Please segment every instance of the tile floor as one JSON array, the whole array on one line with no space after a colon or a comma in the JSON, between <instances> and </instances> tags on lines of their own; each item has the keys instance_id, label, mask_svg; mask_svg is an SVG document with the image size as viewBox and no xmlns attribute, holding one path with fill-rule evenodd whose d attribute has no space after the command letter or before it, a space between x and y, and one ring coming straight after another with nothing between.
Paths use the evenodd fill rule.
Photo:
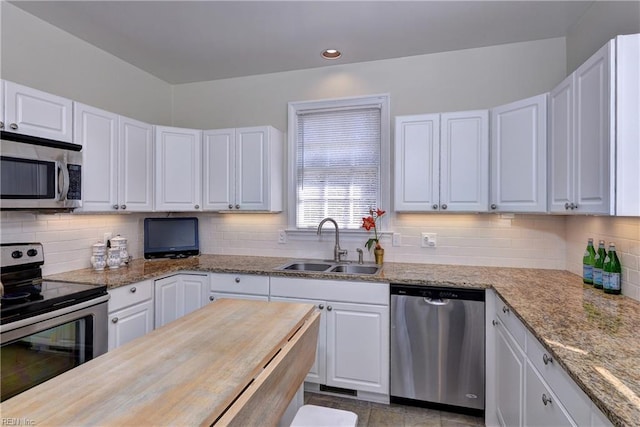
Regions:
<instances>
[{"instance_id":1,"label":"tile floor","mask_svg":"<svg viewBox=\"0 0 640 427\"><path fill-rule=\"evenodd\" d=\"M358 426L377 427L421 427L425 426L434 427L450 427L457 426L461 427L478 426L485 426L483 418L440 411L395 404L388 405L357 400L344 397L339 397L305 391L304 398L305 403L351 411L358 415Z\"/></svg>"}]
</instances>

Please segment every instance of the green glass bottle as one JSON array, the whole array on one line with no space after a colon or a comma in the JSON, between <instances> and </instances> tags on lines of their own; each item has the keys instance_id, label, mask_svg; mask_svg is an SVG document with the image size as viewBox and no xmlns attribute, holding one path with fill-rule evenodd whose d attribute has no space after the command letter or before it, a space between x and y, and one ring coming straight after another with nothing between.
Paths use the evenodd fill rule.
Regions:
<instances>
[{"instance_id":1,"label":"green glass bottle","mask_svg":"<svg viewBox=\"0 0 640 427\"><path fill-rule=\"evenodd\" d=\"M608 294L621 294L621 265L616 253L615 243L610 243L608 252L604 262L603 271L603 284L604 292Z\"/></svg>"},{"instance_id":2,"label":"green glass bottle","mask_svg":"<svg viewBox=\"0 0 640 427\"><path fill-rule=\"evenodd\" d=\"M588 244L583 256L583 282L586 284L593 285L593 268L595 264L595 250L593 246L593 238L588 238Z\"/></svg>"},{"instance_id":3,"label":"green glass bottle","mask_svg":"<svg viewBox=\"0 0 640 427\"><path fill-rule=\"evenodd\" d=\"M595 256L595 262L593 270L593 284L595 288L599 289L603 289L603 270L604 260L606 256L605 241L600 239L598 247L598 250Z\"/></svg>"}]
</instances>

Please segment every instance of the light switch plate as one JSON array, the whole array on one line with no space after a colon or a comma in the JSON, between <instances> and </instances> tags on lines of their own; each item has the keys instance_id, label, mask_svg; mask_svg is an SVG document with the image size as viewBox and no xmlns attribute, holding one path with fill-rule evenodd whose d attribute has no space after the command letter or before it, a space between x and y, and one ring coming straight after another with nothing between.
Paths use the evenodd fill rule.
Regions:
<instances>
[{"instance_id":1,"label":"light switch plate","mask_svg":"<svg viewBox=\"0 0 640 427\"><path fill-rule=\"evenodd\" d=\"M278 243L281 244L285 244L287 241L286 231L284 230L278 230Z\"/></svg>"},{"instance_id":2,"label":"light switch plate","mask_svg":"<svg viewBox=\"0 0 640 427\"><path fill-rule=\"evenodd\" d=\"M401 246L402 242L401 241L401 234L399 233L393 233L392 236L392 245L396 247L399 246Z\"/></svg>"}]
</instances>

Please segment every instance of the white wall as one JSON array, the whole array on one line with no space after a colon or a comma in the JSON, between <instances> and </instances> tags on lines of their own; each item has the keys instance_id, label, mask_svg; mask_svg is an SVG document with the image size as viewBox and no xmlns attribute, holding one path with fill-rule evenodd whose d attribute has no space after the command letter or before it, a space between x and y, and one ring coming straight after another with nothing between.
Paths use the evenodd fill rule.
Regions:
<instances>
[{"instance_id":1,"label":"white wall","mask_svg":"<svg viewBox=\"0 0 640 427\"><path fill-rule=\"evenodd\" d=\"M171 86L167 83L27 13L5 1L0 1L1 22L0 33L1 44L0 57L0 74L1 78L78 101L90 105L140 120L156 124L171 124Z\"/></svg>"},{"instance_id":2,"label":"white wall","mask_svg":"<svg viewBox=\"0 0 640 427\"><path fill-rule=\"evenodd\" d=\"M390 94L392 116L399 115L487 108L548 91L565 76L565 42L564 37L544 40L392 59L230 79L179 85L174 86L173 120L176 126L201 128L206 129L270 124L282 130L287 128L287 102L386 93Z\"/></svg>"},{"instance_id":3,"label":"white wall","mask_svg":"<svg viewBox=\"0 0 640 427\"><path fill-rule=\"evenodd\" d=\"M567 70L569 74L585 61L601 47L617 35L640 33L640 1L594 1L581 18L571 29L566 38L567 48Z\"/></svg>"}]
</instances>

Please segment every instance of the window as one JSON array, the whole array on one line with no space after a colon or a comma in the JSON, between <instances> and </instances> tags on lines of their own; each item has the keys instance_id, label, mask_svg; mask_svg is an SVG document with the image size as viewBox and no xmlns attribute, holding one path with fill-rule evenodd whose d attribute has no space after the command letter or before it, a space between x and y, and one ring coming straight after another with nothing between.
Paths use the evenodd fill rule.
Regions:
<instances>
[{"instance_id":1,"label":"window","mask_svg":"<svg viewBox=\"0 0 640 427\"><path fill-rule=\"evenodd\" d=\"M370 207L388 210L389 178L389 130L388 95L321 101L289 103L289 143L290 181L294 187L289 190L289 228L315 230L322 218L330 217L336 220L341 229L360 229L363 216L367 216Z\"/></svg>"}]
</instances>

